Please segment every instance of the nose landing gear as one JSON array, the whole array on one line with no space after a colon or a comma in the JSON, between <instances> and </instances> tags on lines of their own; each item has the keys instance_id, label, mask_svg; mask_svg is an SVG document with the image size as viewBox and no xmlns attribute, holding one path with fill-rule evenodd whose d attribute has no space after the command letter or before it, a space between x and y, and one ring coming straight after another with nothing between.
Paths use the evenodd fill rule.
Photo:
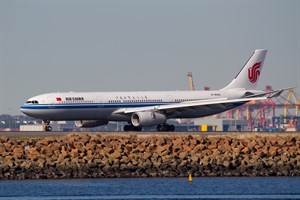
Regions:
<instances>
[{"instance_id":1,"label":"nose landing gear","mask_svg":"<svg viewBox=\"0 0 300 200\"><path fill-rule=\"evenodd\" d=\"M50 125L50 120L43 120L44 124L45 124L45 128L44 128L46 132L48 132L52 131L52 127Z\"/></svg>"}]
</instances>

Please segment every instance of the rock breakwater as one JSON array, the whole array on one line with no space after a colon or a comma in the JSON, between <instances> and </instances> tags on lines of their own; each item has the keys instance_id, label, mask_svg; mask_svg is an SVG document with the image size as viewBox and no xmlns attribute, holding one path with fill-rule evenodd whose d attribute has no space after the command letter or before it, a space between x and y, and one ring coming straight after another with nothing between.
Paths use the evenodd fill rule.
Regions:
<instances>
[{"instance_id":1,"label":"rock breakwater","mask_svg":"<svg viewBox=\"0 0 300 200\"><path fill-rule=\"evenodd\" d=\"M28 179L51 178L77 178L132 177L187 177L190 172L194 177L205 176L300 176L300 134L246 134L235 134L210 136L181 134L166 135L152 134L143 135L105 134L73 134L56 138L52 137L38 138L8 138L4 136L0 136L0 179Z\"/></svg>"}]
</instances>

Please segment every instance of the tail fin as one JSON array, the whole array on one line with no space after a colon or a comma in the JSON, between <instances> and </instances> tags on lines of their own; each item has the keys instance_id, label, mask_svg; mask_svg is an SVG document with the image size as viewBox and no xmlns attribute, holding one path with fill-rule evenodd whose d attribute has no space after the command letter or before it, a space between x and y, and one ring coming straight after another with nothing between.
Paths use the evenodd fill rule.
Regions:
<instances>
[{"instance_id":1,"label":"tail fin","mask_svg":"<svg viewBox=\"0 0 300 200\"><path fill-rule=\"evenodd\" d=\"M258 50L255 50L254 52L245 65L232 82L222 89L223 90L234 89L239 88L243 88L248 90L255 89L260 76L260 73L262 69L265 58L267 51L268 50L262 49Z\"/></svg>"}]
</instances>

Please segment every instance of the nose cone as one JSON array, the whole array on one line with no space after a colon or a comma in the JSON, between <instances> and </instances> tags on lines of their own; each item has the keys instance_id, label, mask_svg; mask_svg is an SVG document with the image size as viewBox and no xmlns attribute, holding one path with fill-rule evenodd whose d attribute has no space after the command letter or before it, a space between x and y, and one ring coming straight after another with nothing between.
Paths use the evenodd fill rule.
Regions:
<instances>
[{"instance_id":1,"label":"nose cone","mask_svg":"<svg viewBox=\"0 0 300 200\"><path fill-rule=\"evenodd\" d=\"M20 111L26 115L32 117L39 119L47 119L48 115L47 111L46 111L48 107L47 106L45 107L44 105L44 107L37 104L28 104L26 103L20 106ZM44 108L46 109L43 109Z\"/></svg>"},{"instance_id":2,"label":"nose cone","mask_svg":"<svg viewBox=\"0 0 300 200\"><path fill-rule=\"evenodd\" d=\"M24 104L22 106L21 104L20 110L21 112L28 116L35 117L35 110L32 105Z\"/></svg>"},{"instance_id":3,"label":"nose cone","mask_svg":"<svg viewBox=\"0 0 300 200\"><path fill-rule=\"evenodd\" d=\"M25 114L27 115L28 111L28 108L27 110L25 105L21 105L20 107L20 111Z\"/></svg>"}]
</instances>

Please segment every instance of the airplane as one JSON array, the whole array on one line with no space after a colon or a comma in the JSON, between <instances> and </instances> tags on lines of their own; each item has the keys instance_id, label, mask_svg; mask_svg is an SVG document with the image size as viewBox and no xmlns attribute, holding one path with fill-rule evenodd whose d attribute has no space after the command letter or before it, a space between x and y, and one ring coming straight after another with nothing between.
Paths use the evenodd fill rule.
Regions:
<instances>
[{"instance_id":1,"label":"airplane","mask_svg":"<svg viewBox=\"0 0 300 200\"><path fill-rule=\"evenodd\" d=\"M278 90L270 92L265 92L256 88L261 72L267 51L266 49L256 49L244 66L234 79L225 87L219 90L209 91L157 91L123 92L79 92L51 93L39 95L28 99L20 108L21 112L27 115L35 118L42 119L45 124L45 131L52 131L50 121L66 121L70 120L75 121L76 127L86 128L95 127L108 124L111 121L124 121L129 123L124 126L124 131L142 131L142 127L153 126L157 126L157 131L175 131L175 126L167 124L167 119L186 118L196 118L208 116L220 113L235 108L253 100L263 100L280 95L285 89Z\"/></svg>"}]
</instances>

